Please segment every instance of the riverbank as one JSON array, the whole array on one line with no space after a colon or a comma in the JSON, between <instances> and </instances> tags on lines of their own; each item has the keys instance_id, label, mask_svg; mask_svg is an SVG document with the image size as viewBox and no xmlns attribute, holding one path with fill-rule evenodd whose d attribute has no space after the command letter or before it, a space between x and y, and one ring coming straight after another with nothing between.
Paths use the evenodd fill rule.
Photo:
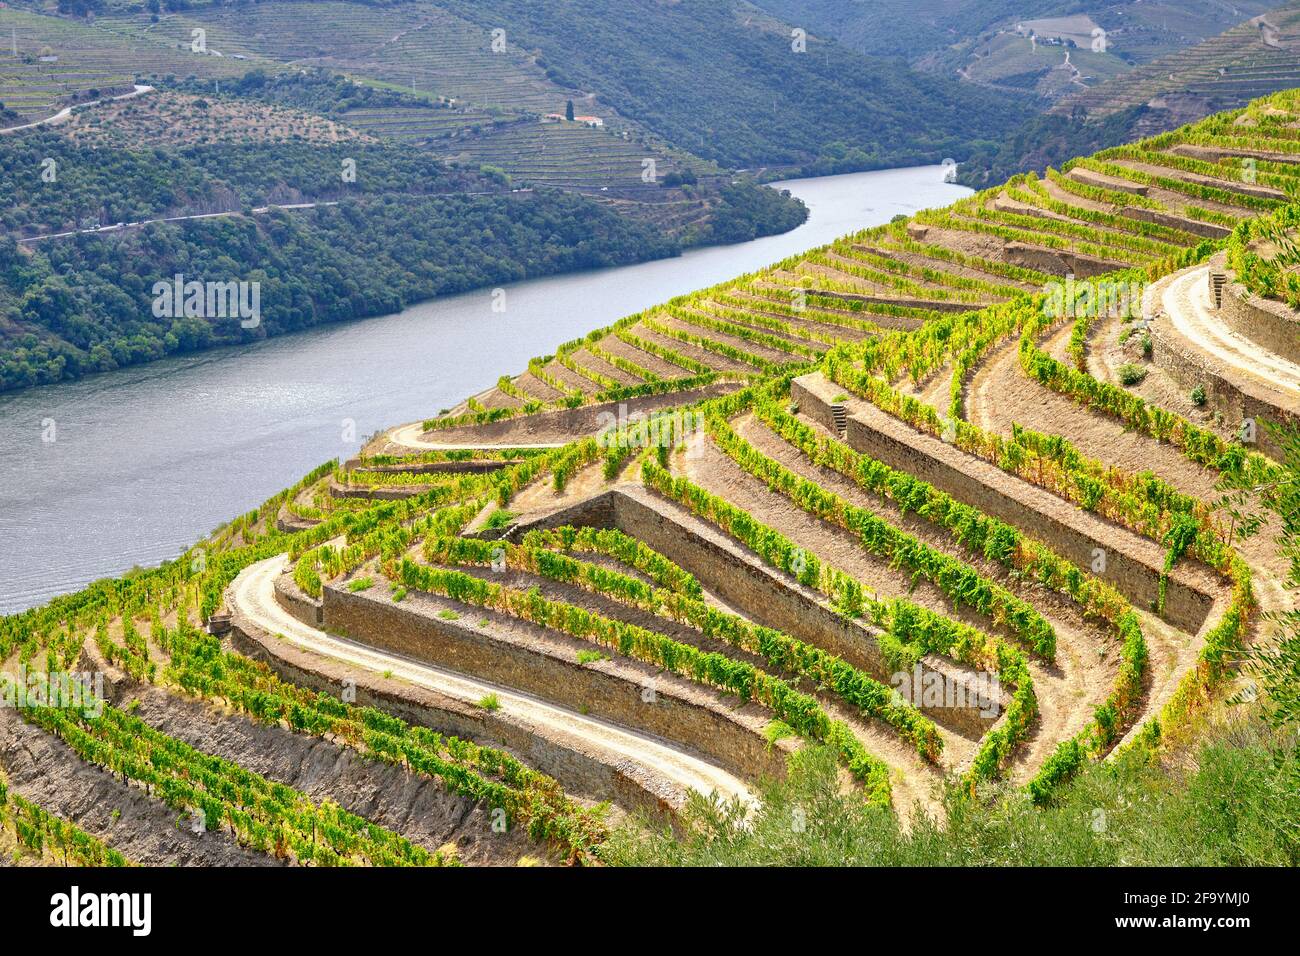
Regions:
<instances>
[{"instance_id":1,"label":"riverbank","mask_svg":"<svg viewBox=\"0 0 1300 956\"><path fill-rule=\"evenodd\" d=\"M424 302L403 312L90 377L79 382L0 396L0 538L22 544L0 552L0 612L11 613L103 577L174 556L225 520L258 504L324 460L354 453L369 434L398 423L429 417L567 340L672 297L748 272L839 236L923 208L945 205L969 191L944 182L936 165L780 183L809 205L810 219L794 231L745 243L693 250L679 257L505 285L499 298L488 289Z\"/></svg>"}]
</instances>

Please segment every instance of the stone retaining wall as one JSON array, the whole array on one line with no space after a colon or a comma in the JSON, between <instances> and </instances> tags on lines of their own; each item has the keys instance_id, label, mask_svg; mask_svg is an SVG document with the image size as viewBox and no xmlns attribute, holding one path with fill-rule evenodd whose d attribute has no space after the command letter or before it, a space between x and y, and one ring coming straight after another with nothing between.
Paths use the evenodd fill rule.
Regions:
<instances>
[{"instance_id":1,"label":"stone retaining wall","mask_svg":"<svg viewBox=\"0 0 1300 956\"><path fill-rule=\"evenodd\" d=\"M303 530L307 530L317 525L319 521L312 520L298 517L288 510L288 503L286 502L278 509L276 520L276 529L284 533L292 533Z\"/></svg>"},{"instance_id":2,"label":"stone retaining wall","mask_svg":"<svg viewBox=\"0 0 1300 956\"><path fill-rule=\"evenodd\" d=\"M1264 422L1285 423L1300 427L1300 401L1288 401L1284 395L1265 389L1232 369L1226 369L1211 356L1193 345L1161 321L1149 325L1153 363L1189 392L1199 386L1205 390L1207 408L1218 415L1232 428L1249 419L1257 421L1255 450L1276 459L1281 459L1282 449L1270 434ZM1225 306L1234 296L1229 288L1225 288Z\"/></svg>"},{"instance_id":3,"label":"stone retaining wall","mask_svg":"<svg viewBox=\"0 0 1300 956\"><path fill-rule=\"evenodd\" d=\"M1267 350L1293 362L1300 363L1300 324L1295 313L1282 303L1252 295L1246 288L1232 281L1233 275L1229 273L1229 282L1224 291L1220 315L1228 327Z\"/></svg>"},{"instance_id":4,"label":"stone retaining wall","mask_svg":"<svg viewBox=\"0 0 1300 956\"><path fill-rule=\"evenodd\" d=\"M274 585L276 602L294 618L311 627L319 628L323 618L321 600L313 597L302 590L295 580L291 571L287 571L277 578Z\"/></svg>"},{"instance_id":5,"label":"stone retaining wall","mask_svg":"<svg viewBox=\"0 0 1300 956\"><path fill-rule=\"evenodd\" d=\"M735 391L743 386L734 382L715 382L704 387L678 392L632 398L575 408L540 412L525 417L530 431L563 433L572 440L598 434L603 423L602 415L611 414L618 416L622 405L625 417L640 412L645 415L661 409L687 405ZM510 439L519 429L524 418L517 417L487 424L461 426L424 432L423 437L429 442L450 444L499 444L508 447ZM535 440L525 436L519 440L525 444Z\"/></svg>"},{"instance_id":6,"label":"stone retaining wall","mask_svg":"<svg viewBox=\"0 0 1300 956\"><path fill-rule=\"evenodd\" d=\"M847 444L853 449L920 478L953 497L1021 529L1040 540L1081 569L1091 570L1098 550L1105 553L1105 568L1097 576L1111 583L1138 607L1153 608L1157 598L1164 548L1125 529L1081 510L1077 506L932 436L924 434L866 402L853 401L848 420ZM1164 617L1182 630L1196 634L1210 612L1213 602L1208 568L1195 573L1184 564L1175 568L1168 581ZM791 389L802 409L824 400L806 383L796 380Z\"/></svg>"},{"instance_id":7,"label":"stone retaining wall","mask_svg":"<svg viewBox=\"0 0 1300 956\"><path fill-rule=\"evenodd\" d=\"M627 486L520 528L574 526L614 527L644 542L696 577L709 592L741 610L750 620L778 630L837 655L889 686L895 669L884 657L877 641L880 632L859 620L848 618L834 610L823 596L774 572L748 551L672 503L641 487ZM938 723L972 739L980 739L1000 718L983 713L978 702L979 674L937 655L927 655L921 662L923 679L936 678L942 682L945 701L967 701L971 706L921 707L922 711ZM996 713L1004 711L1005 699L996 706Z\"/></svg>"},{"instance_id":8,"label":"stone retaining wall","mask_svg":"<svg viewBox=\"0 0 1300 956\"><path fill-rule=\"evenodd\" d=\"M1213 239L1222 238L1230 234L1231 230L1218 224L1203 222L1166 212L1131 206L1126 206L1119 214L1130 219L1149 222L1190 233L1201 237Z\"/></svg>"},{"instance_id":9,"label":"stone retaining wall","mask_svg":"<svg viewBox=\"0 0 1300 956\"><path fill-rule=\"evenodd\" d=\"M498 471L505 467L523 462L523 458L506 460L490 459L432 462L413 462L409 464L379 465L369 465L357 458L348 460L343 466L343 471L383 474L387 473L480 474Z\"/></svg>"},{"instance_id":10,"label":"stone retaining wall","mask_svg":"<svg viewBox=\"0 0 1300 956\"><path fill-rule=\"evenodd\" d=\"M537 770L555 778L568 793L599 801L610 801L627 810L674 811L684 805L686 793L663 778L631 762L607 763L580 739L552 737L543 730L497 711L489 711L431 690L313 654L269 634L233 609L230 642L239 653L267 664L280 678L302 688L338 695L347 680L354 682L357 706L376 708L416 725L483 745L505 750Z\"/></svg>"},{"instance_id":11,"label":"stone retaining wall","mask_svg":"<svg viewBox=\"0 0 1300 956\"><path fill-rule=\"evenodd\" d=\"M565 707L683 744L744 778L784 776L787 740L770 746L762 732L771 715L756 706L741 707L735 699L631 660L603 660L581 665L577 660L578 642L526 624L539 638L527 640L517 635L488 634L464 621L437 617L438 606L413 594L400 604L327 585L324 594L324 626L373 646L550 700ZM387 593L386 582L378 579L373 594ZM642 699L645 687L654 687L653 702ZM482 612L491 620L494 612Z\"/></svg>"},{"instance_id":12,"label":"stone retaining wall","mask_svg":"<svg viewBox=\"0 0 1300 956\"><path fill-rule=\"evenodd\" d=\"M341 485L331 479L327 486L330 497L338 499L348 498L381 501L390 501L410 498L429 491L432 485L404 485L369 487L361 486Z\"/></svg>"}]
</instances>

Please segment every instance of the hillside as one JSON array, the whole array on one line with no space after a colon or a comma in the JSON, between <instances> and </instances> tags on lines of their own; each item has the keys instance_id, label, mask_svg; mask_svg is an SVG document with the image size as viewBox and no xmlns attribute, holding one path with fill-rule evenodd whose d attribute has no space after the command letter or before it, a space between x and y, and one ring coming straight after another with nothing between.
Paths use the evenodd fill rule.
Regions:
<instances>
[{"instance_id":1,"label":"hillside","mask_svg":"<svg viewBox=\"0 0 1300 956\"><path fill-rule=\"evenodd\" d=\"M1277 6L1187 50L1152 61L1111 82L1067 97L1053 107L1056 112L1068 115L1081 109L1091 118L1100 118L1117 111L1147 104L1156 110L1166 110L1176 119L1183 109L1201 114L1237 107L1256 97L1294 85L1300 65L1300 5L1294 2Z\"/></svg>"},{"instance_id":2,"label":"hillside","mask_svg":"<svg viewBox=\"0 0 1300 956\"><path fill-rule=\"evenodd\" d=\"M522 44L540 50L549 76L564 85L596 91L600 99L675 143L727 166L798 166L820 172L916 163L926 156L963 156L970 141L993 138L1023 111L1012 99L964 89L949 81L922 76L885 61L858 56L844 48L808 37L806 54L792 52L791 27L729 0L693 0L675 5L648 0L599 0L579 6L553 0L492 0L486 3L447 0L449 5L486 28L495 23L510 23Z\"/></svg>"},{"instance_id":3,"label":"hillside","mask_svg":"<svg viewBox=\"0 0 1300 956\"><path fill-rule=\"evenodd\" d=\"M0 86L9 126L0 130L0 258L0 391L56 382L173 355L397 310L422 299L538 276L671 256L693 246L742 241L789 230L807 218L803 203L627 127L598 129L579 122L547 122L526 110L543 102L528 90L557 88L517 83L522 67L485 72L488 51L457 67L444 54L448 44L464 49L466 24L448 32L447 13L408 6L264 4L253 11L208 10L203 23L168 14L152 20L117 10L90 21L0 8L0 33L9 28L11 46ZM370 53L399 19L415 34L438 38L426 55L443 77L460 76L469 93L513 98L513 109L462 105L452 96L385 85L377 75L367 83L318 66L291 69L271 56L299 57L341 37L323 14L355 14L359 31L344 36L330 66ZM150 292L156 280L185 272L197 281L257 283L271 278L263 321L244 327L216 316L156 317ZM288 29L289 18L321 13L321 33ZM242 54L224 28L247 30L253 48ZM204 31L204 52L194 52L182 38Z\"/></svg>"},{"instance_id":4,"label":"hillside","mask_svg":"<svg viewBox=\"0 0 1300 956\"><path fill-rule=\"evenodd\" d=\"M112 695L101 707L0 707L0 763L18 820L13 837L37 863L69 853L86 862L330 865L561 864L1297 865L1296 657L1265 655L1296 624L1295 460L1266 423L1300 425L1299 356L1244 328L1261 292L1292 302L1300 92L1288 91L1166 134L1018 178L947 207L876 227L594 330L441 414L380 432L350 461L328 463L170 562L0 620L0 660L9 676L31 659L103 672ZM1231 509L1217 506L1219 482L1241 490ZM58 835L49 846L31 837L33 818Z\"/></svg>"},{"instance_id":5,"label":"hillside","mask_svg":"<svg viewBox=\"0 0 1300 956\"><path fill-rule=\"evenodd\" d=\"M1198 0L964 0L881 0L873 3L847 4L834 0L759 0L758 5L791 23L799 24L865 53L901 57L924 68L946 73L959 72L970 81L996 86L1010 85L1028 89L1041 83L1045 71L1060 70L1064 51L1050 45L1057 39L1069 43L1089 86L1104 79L1108 71L1122 71L1213 37L1250 18L1283 5L1279 0L1250 0L1231 4L1209 3ZM1090 56L1094 27L1103 28L1112 55L1105 59ZM1052 98L1073 92L1070 87L1041 84L1038 91ZM1045 42L1036 48L1027 43L1030 30Z\"/></svg>"},{"instance_id":6,"label":"hillside","mask_svg":"<svg viewBox=\"0 0 1300 956\"><path fill-rule=\"evenodd\" d=\"M457 132L565 111L567 103L604 121L604 136L590 139L586 152L612 147L624 133L658 153L676 148L735 169L774 166L820 171L875 168L964 157L971 141L991 139L1026 115L1012 97L963 88L953 81L918 74L810 36L805 54L793 52L792 28L734 0L690 0L684 3L599 0L579 6L557 2L426 0L382 6L328 0L239 6L195 5L157 18L130 3L109 8L88 27L87 45L123 44L153 54L135 58L135 73L150 76L190 72L214 78L269 64L316 65L406 90L442 106L454 99ZM33 77L24 89L6 90L24 108L45 105L50 85ZM519 154L519 143L488 138L481 145L496 166ZM189 53L195 30L202 30L208 54Z\"/></svg>"},{"instance_id":7,"label":"hillside","mask_svg":"<svg viewBox=\"0 0 1300 956\"><path fill-rule=\"evenodd\" d=\"M961 172L962 181L977 188L1029 169L1040 170L1081 153L1173 129L1215 112L1240 106L1256 97L1295 86L1300 75L1300 4L1291 3L1249 20L1183 51L1153 61L1086 90L1078 90L1056 102L1046 114L1031 120L993 150L979 150Z\"/></svg>"}]
</instances>

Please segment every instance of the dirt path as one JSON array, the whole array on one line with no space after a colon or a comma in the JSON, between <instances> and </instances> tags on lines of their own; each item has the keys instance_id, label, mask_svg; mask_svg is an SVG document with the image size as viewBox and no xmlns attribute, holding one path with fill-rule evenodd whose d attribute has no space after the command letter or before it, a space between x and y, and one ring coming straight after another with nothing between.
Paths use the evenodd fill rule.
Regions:
<instances>
[{"instance_id":1,"label":"dirt path","mask_svg":"<svg viewBox=\"0 0 1300 956\"><path fill-rule=\"evenodd\" d=\"M1228 328L1211 309L1208 282L1209 266L1194 268L1171 278L1162 291L1160 302L1164 312L1176 332L1242 376L1268 390L1294 399L1300 396L1300 365L1286 359Z\"/></svg>"},{"instance_id":2,"label":"dirt path","mask_svg":"<svg viewBox=\"0 0 1300 956\"><path fill-rule=\"evenodd\" d=\"M497 450L502 448L549 449L563 447L566 441L527 443L508 441L490 444L477 444L449 443L427 440L421 436L428 434L438 434L425 432L422 423L417 422L392 429L386 437L389 442L420 451L441 450Z\"/></svg>"},{"instance_id":3,"label":"dirt path","mask_svg":"<svg viewBox=\"0 0 1300 956\"><path fill-rule=\"evenodd\" d=\"M1219 475L1188 460L1178 448L1128 430L1116 420L1093 412L1030 379L1019 366L1017 341L1013 340L991 352L977 369L968 392L967 415L972 423L997 434L1010 435L1012 421L1041 432L1061 435L1074 444L1083 454L1132 474L1150 470L1183 493L1214 503L1222 494L1215 488ZM1226 598L1220 595L1199 634L1190 635L1169 626L1152 615L1139 610L1150 654L1150 677L1144 714L1154 713L1167 698L1200 651L1207 630L1219 621L1226 607ZM1291 608L1294 600L1281 584L1287 572L1286 562L1278 555L1268 528L1253 538L1238 544L1238 550L1254 571L1254 587L1261 610L1267 611Z\"/></svg>"},{"instance_id":4,"label":"dirt path","mask_svg":"<svg viewBox=\"0 0 1300 956\"><path fill-rule=\"evenodd\" d=\"M48 125L57 125L62 123L66 120L75 112L106 102L118 101L131 99L153 91L154 87L148 85L134 84L133 91L126 93L71 105L48 117L28 124L0 129L0 135L13 133Z\"/></svg>"},{"instance_id":5,"label":"dirt path","mask_svg":"<svg viewBox=\"0 0 1300 956\"><path fill-rule=\"evenodd\" d=\"M1061 435L1073 443L1084 454L1133 474L1150 470L1184 493L1208 500L1214 500L1217 474L1188 460L1179 449L1125 429L1119 421L1092 412L1027 377L1018 361L1018 340L1012 339L990 351L971 379L968 387L967 420L987 431L1008 436L1013 422L1043 433Z\"/></svg>"},{"instance_id":6,"label":"dirt path","mask_svg":"<svg viewBox=\"0 0 1300 956\"><path fill-rule=\"evenodd\" d=\"M275 601L274 582L287 564L283 555L249 566L232 584L231 595L240 610L266 631L301 649L380 674L387 674L474 705L488 695L497 695L501 712L522 723L547 728L552 736L580 738L587 746L599 749L610 764L631 761L681 787L707 794L716 790L721 796L750 798L749 789L742 781L718 767L677 750L659 739L544 702L534 697L326 634L293 618Z\"/></svg>"},{"instance_id":7,"label":"dirt path","mask_svg":"<svg viewBox=\"0 0 1300 956\"><path fill-rule=\"evenodd\" d=\"M950 599L926 580L913 581L910 574L867 552L855 535L809 515L744 471L703 435L704 446L685 460L691 480L751 514L758 521L781 530L787 538L873 589L879 597L904 597L935 612L1010 640L1009 634L986 617L968 609L954 609ZM1027 779L1055 748L1058 742L1083 729L1091 718L1094 707L1108 695L1112 680L1106 673L1113 665L1113 652L1107 655L1111 660L1100 659L1097 644L1086 636L1078 636L1066 625L1058 626L1058 661L1051 666L1026 654L1041 712L1038 724L1014 763L1010 774L1015 781Z\"/></svg>"}]
</instances>

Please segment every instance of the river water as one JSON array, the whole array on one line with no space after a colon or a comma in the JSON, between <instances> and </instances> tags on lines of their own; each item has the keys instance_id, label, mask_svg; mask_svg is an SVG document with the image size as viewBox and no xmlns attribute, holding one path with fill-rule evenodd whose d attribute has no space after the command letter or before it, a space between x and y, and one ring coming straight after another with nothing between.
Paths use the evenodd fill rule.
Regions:
<instances>
[{"instance_id":1,"label":"river water","mask_svg":"<svg viewBox=\"0 0 1300 956\"><path fill-rule=\"evenodd\" d=\"M781 182L811 208L808 222L789 233L741 244L695 250L678 258L523 282L505 287L504 304L488 289L425 302L393 314L90 377L80 382L0 396L0 613L13 613L106 576L175 556L226 520L251 509L325 460L354 453L367 436L383 428L432 416L572 338L668 299L763 267L793 254L898 215L950 203L970 190L943 182L941 167L931 166Z\"/></svg>"}]
</instances>

